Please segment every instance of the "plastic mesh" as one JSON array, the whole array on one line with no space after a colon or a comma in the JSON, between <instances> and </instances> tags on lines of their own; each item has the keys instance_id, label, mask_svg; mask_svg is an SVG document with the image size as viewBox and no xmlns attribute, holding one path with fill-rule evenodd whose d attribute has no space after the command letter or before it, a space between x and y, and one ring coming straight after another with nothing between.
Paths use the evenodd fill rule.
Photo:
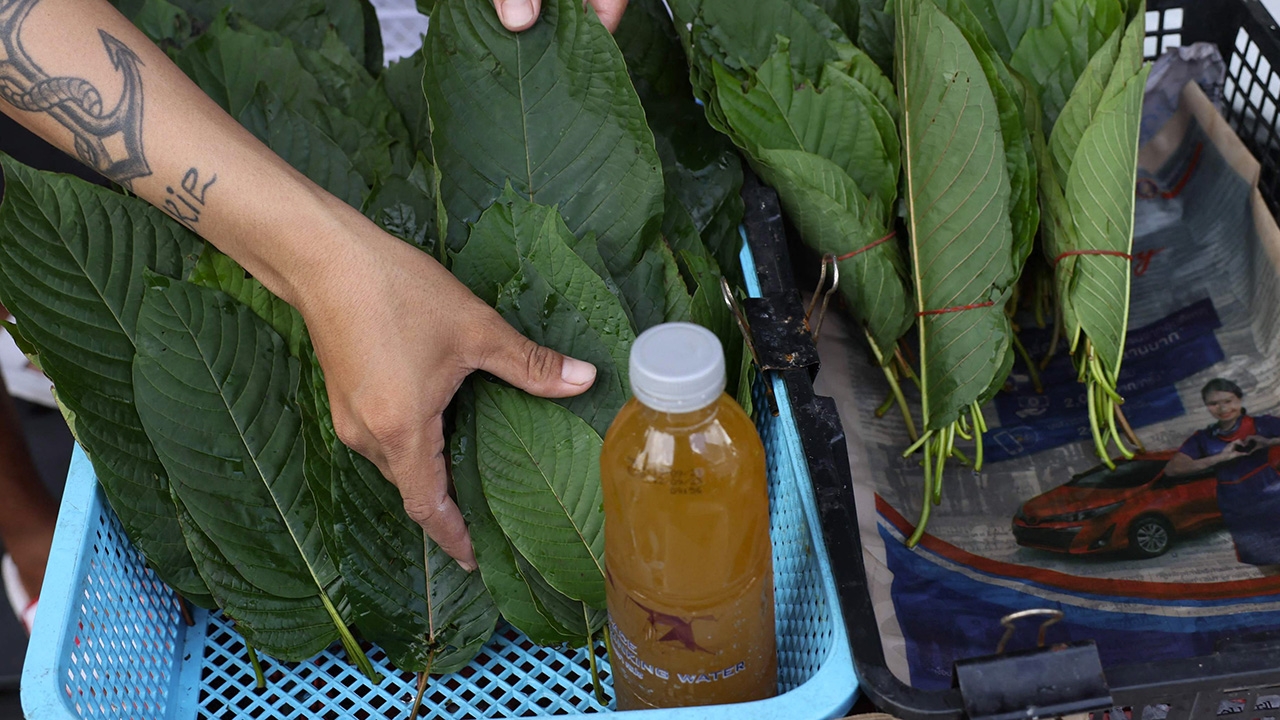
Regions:
<instances>
[{"instance_id":1,"label":"plastic mesh","mask_svg":"<svg viewBox=\"0 0 1280 720\"><path fill-rule=\"evenodd\" d=\"M72 624L59 673L60 686L70 707L83 718L164 717L179 644L178 630L182 619L174 593L143 565L142 559L126 538L114 514L99 501L102 510L89 516L93 519L86 529L84 543L89 545L86 572L75 591Z\"/></svg>"},{"instance_id":2,"label":"plastic mesh","mask_svg":"<svg viewBox=\"0 0 1280 720\"><path fill-rule=\"evenodd\" d=\"M231 712L258 717L287 717L304 709L310 717L404 717L412 704L415 688L413 675L395 672L379 650L371 654L377 669L388 677L377 687L362 677L334 650L297 665L265 664L268 688L260 693L253 690L255 680L241 641L218 614L207 618L209 641L205 647L199 718L220 718ZM463 718L527 717L580 714L605 709L595 700L586 649L565 652L537 646L511 627L504 627L466 670L430 681L423 701L434 717ZM794 478L794 449L785 446L778 420L768 416L760 425L770 464L770 491L779 641L779 685L783 693L808 681L828 654L832 633L830 613L824 599L799 495L790 479ZM597 648L598 666L610 700L608 661L602 648Z\"/></svg>"},{"instance_id":3,"label":"plastic mesh","mask_svg":"<svg viewBox=\"0 0 1280 720\"><path fill-rule=\"evenodd\" d=\"M85 530L82 548L87 570L76 591L82 601L73 605L66 625L79 630L69 635L58 671L70 716L84 718L404 718L417 691L415 676L393 670L379 648L365 647L384 680L376 686L355 671L337 646L303 663L280 663L261 657L266 686L260 691L243 642L220 613L197 612L193 629L184 627L174 594L143 565L96 488L94 520ZM603 711L612 705L608 660L602 647L597 647L598 664L607 702L603 707L595 698L586 651L538 647L510 626L503 626L465 670L429 681L423 705L430 717L457 719L572 715ZM805 467L794 425L786 409L780 419L764 411L758 425L768 456L779 659L779 691L784 693L806 683L830 656L835 627L797 484L797 468ZM758 386L757 408L768 407ZM803 707L788 717L803 717ZM727 718L740 711L726 708Z\"/></svg>"}]
</instances>

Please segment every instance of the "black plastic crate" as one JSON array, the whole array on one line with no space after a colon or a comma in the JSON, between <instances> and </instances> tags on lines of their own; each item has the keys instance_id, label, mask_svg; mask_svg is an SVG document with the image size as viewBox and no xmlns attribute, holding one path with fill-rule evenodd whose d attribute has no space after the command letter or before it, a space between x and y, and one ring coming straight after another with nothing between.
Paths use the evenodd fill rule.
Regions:
<instances>
[{"instance_id":1,"label":"black plastic crate","mask_svg":"<svg viewBox=\"0 0 1280 720\"><path fill-rule=\"evenodd\" d=\"M1280 633L1222 641L1214 655L1120 666L1104 671L1092 642L971 659L956 663L956 687L943 691L920 691L898 680L887 668L866 578L844 433L833 400L813 394L812 380L817 371L817 351L804 332L804 313L777 196L766 187L745 188L747 237L759 269L763 297L746 308L748 317L770 317L758 327L781 328L788 338L758 338L757 346L785 348L763 364L784 379L802 438L861 687L878 708L905 720L944 720L967 717L977 720L1015 720L1091 712L1100 719L1122 707L1110 720L1141 720L1147 707L1159 707L1167 720L1202 720L1228 714L1243 720L1280 720L1280 710L1258 705L1261 697L1280 695ZM1277 112L1280 107L1280 35L1275 22L1259 0L1148 0L1146 56L1151 59L1168 48L1203 41L1217 44L1229 69L1224 88L1225 117L1261 164L1260 190L1274 213L1280 208L1280 140L1277 136ZM812 283L811 272L800 272L802 284Z\"/></svg>"}]
</instances>

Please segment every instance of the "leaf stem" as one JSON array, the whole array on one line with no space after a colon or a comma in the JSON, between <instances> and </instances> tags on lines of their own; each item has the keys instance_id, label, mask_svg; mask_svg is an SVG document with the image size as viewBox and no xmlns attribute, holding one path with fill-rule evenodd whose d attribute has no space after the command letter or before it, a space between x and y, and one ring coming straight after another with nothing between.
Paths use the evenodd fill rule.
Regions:
<instances>
[{"instance_id":1,"label":"leaf stem","mask_svg":"<svg viewBox=\"0 0 1280 720\"><path fill-rule=\"evenodd\" d=\"M1062 315L1060 309L1055 311L1053 327L1047 351L1044 357L1039 364L1041 370L1046 369L1054 356L1061 341L1062 325Z\"/></svg>"},{"instance_id":2,"label":"leaf stem","mask_svg":"<svg viewBox=\"0 0 1280 720\"><path fill-rule=\"evenodd\" d=\"M358 643L352 635L325 592L322 590L319 595L323 605L339 632L339 638L351 661L362 674L374 684L382 683L383 676L374 669L371 662L360 648Z\"/></svg>"},{"instance_id":3,"label":"leaf stem","mask_svg":"<svg viewBox=\"0 0 1280 720\"><path fill-rule=\"evenodd\" d=\"M608 700L600 681L598 665L594 649L594 637L586 604L582 603L585 626L587 630L586 649L588 656L594 695L598 703L603 707L607 708Z\"/></svg>"},{"instance_id":4,"label":"leaf stem","mask_svg":"<svg viewBox=\"0 0 1280 720\"><path fill-rule=\"evenodd\" d=\"M918 439L902 453L902 457L907 458L922 447L927 447L927 443L934 434L933 430L928 431Z\"/></svg>"},{"instance_id":5,"label":"leaf stem","mask_svg":"<svg viewBox=\"0 0 1280 720\"><path fill-rule=\"evenodd\" d=\"M942 495L942 484L946 462L950 454L954 435L954 425L950 425L940 432L936 438L938 445L936 456L936 466L934 476L932 503L936 505L940 504Z\"/></svg>"},{"instance_id":6,"label":"leaf stem","mask_svg":"<svg viewBox=\"0 0 1280 720\"><path fill-rule=\"evenodd\" d=\"M1023 361L1027 368L1036 394L1043 394L1044 390L1036 363L1033 361L1028 352L1016 333L1011 335L1013 345L1016 352Z\"/></svg>"},{"instance_id":7,"label":"leaf stem","mask_svg":"<svg viewBox=\"0 0 1280 720\"><path fill-rule=\"evenodd\" d=\"M924 442L924 492L921 512L915 529L906 542L907 548L914 548L919 542L923 536L929 519L932 505L931 498L933 491L932 465L931 458L931 443Z\"/></svg>"},{"instance_id":8,"label":"leaf stem","mask_svg":"<svg viewBox=\"0 0 1280 720\"><path fill-rule=\"evenodd\" d=\"M902 390L891 365L894 358L890 356L887 363L885 356L869 332L864 330L871 350L889 385L892 399L896 401L900 408L909 437L913 443L918 439L918 433ZM883 417L882 409L877 409L877 417ZM888 398L881 408L886 408L889 402ZM899 352L895 346L895 354ZM911 372L908 366L906 371Z\"/></svg>"},{"instance_id":9,"label":"leaf stem","mask_svg":"<svg viewBox=\"0 0 1280 720\"><path fill-rule=\"evenodd\" d=\"M983 434L986 430L985 418L981 415L981 410L976 402L971 405L971 413L973 417L974 431L974 439L976 447L975 460L973 467L975 472L981 470L983 463L984 453Z\"/></svg>"},{"instance_id":10,"label":"leaf stem","mask_svg":"<svg viewBox=\"0 0 1280 720\"><path fill-rule=\"evenodd\" d=\"M1092 434L1095 444L1095 448L1098 455L1109 469L1114 469L1115 465L1106 452L1105 442L1102 437L1099 425L1095 386L1091 381L1086 386L1088 411Z\"/></svg>"},{"instance_id":11,"label":"leaf stem","mask_svg":"<svg viewBox=\"0 0 1280 720\"><path fill-rule=\"evenodd\" d=\"M259 659L253 646L244 640L250 662L255 674L256 686L258 690L264 690L266 686L265 676Z\"/></svg>"},{"instance_id":12,"label":"leaf stem","mask_svg":"<svg viewBox=\"0 0 1280 720\"><path fill-rule=\"evenodd\" d=\"M1129 423L1120 406L1115 406L1113 410L1122 429L1125 436L1134 447L1140 452L1145 453L1146 449L1144 445L1136 435Z\"/></svg>"},{"instance_id":13,"label":"leaf stem","mask_svg":"<svg viewBox=\"0 0 1280 720\"><path fill-rule=\"evenodd\" d=\"M186 627L193 627L195 623L188 603L185 597L179 593L175 593L180 613Z\"/></svg>"},{"instance_id":14,"label":"leaf stem","mask_svg":"<svg viewBox=\"0 0 1280 720\"><path fill-rule=\"evenodd\" d=\"M918 389L919 386L919 377L904 356L901 345L895 342L894 357L902 374L915 384Z\"/></svg>"},{"instance_id":15,"label":"leaf stem","mask_svg":"<svg viewBox=\"0 0 1280 720\"><path fill-rule=\"evenodd\" d=\"M418 676L417 692L408 717L415 718L418 716L429 680L431 669L437 653L433 650L429 657L425 668Z\"/></svg>"},{"instance_id":16,"label":"leaf stem","mask_svg":"<svg viewBox=\"0 0 1280 720\"><path fill-rule=\"evenodd\" d=\"M878 419L882 419L894 405L896 400L894 393L890 390L885 399L880 406L878 406L874 413ZM886 376L888 376L890 372L886 371Z\"/></svg>"},{"instance_id":17,"label":"leaf stem","mask_svg":"<svg viewBox=\"0 0 1280 720\"><path fill-rule=\"evenodd\" d=\"M1118 406L1108 401L1105 404L1106 415L1108 420L1108 432L1110 437L1114 439L1115 443L1121 454L1126 460L1130 460L1134 457L1134 453L1125 445L1117 428L1115 410Z\"/></svg>"}]
</instances>

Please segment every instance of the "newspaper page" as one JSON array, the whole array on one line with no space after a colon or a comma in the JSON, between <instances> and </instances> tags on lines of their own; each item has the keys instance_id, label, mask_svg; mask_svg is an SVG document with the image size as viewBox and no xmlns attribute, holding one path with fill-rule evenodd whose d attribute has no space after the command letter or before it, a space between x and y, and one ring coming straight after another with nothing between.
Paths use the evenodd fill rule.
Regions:
<instances>
[{"instance_id":1,"label":"newspaper page","mask_svg":"<svg viewBox=\"0 0 1280 720\"><path fill-rule=\"evenodd\" d=\"M1057 608L1065 618L1047 629L1048 643L1095 640L1105 667L1211 653L1219 641L1280 627L1280 447L1266 447L1280 432L1280 236L1256 188L1258 165L1193 81L1180 94L1179 110L1141 147L1128 336L1119 387L1126 416L1147 450L1110 471L1099 461L1089 428L1086 397L1064 346L1040 373L1044 391L1036 392L1025 364L1019 360L1004 391L986 406L985 464L979 473L952 461L945 475L941 504L933 508L926 537L914 550L905 546L924 501L920 457L903 458L909 439L898 410L875 416L889 389L857 330L843 314L825 319L818 345L823 364L814 389L837 400L846 432L869 583L890 670L921 690L951 687L954 661L994 653L1004 631L999 619L1015 610ZM1037 362L1048 354L1051 329L1019 316L1020 338ZM1034 620L1009 643L1010 651L1036 645ZM1195 461L1196 471L1175 476L1165 468L1180 453Z\"/></svg>"}]
</instances>

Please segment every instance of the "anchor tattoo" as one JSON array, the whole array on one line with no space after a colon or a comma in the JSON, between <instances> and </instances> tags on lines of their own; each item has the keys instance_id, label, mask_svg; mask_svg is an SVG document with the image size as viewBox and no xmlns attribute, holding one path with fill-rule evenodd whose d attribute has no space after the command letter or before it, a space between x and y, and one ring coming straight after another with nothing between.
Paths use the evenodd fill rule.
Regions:
<instances>
[{"instance_id":1,"label":"anchor tattoo","mask_svg":"<svg viewBox=\"0 0 1280 720\"><path fill-rule=\"evenodd\" d=\"M0 0L0 98L23 111L47 113L72 132L77 155L82 161L108 178L131 190L133 179L148 176L152 172L144 156L142 141L143 100L140 67L143 63L129 47L107 32L98 30L108 57L124 81L121 97L111 111L105 112L102 95L93 84L81 78L67 77L49 77L26 53L19 38L19 32L30 11L39 0Z\"/></svg>"}]
</instances>

